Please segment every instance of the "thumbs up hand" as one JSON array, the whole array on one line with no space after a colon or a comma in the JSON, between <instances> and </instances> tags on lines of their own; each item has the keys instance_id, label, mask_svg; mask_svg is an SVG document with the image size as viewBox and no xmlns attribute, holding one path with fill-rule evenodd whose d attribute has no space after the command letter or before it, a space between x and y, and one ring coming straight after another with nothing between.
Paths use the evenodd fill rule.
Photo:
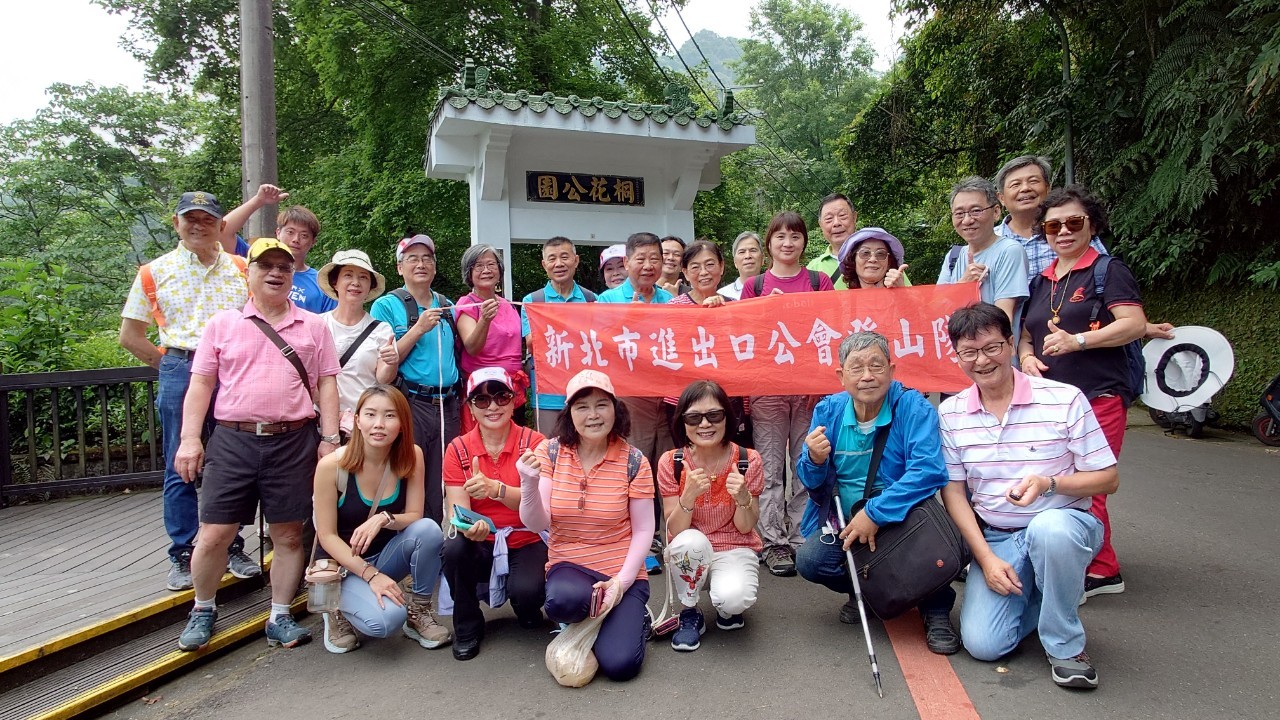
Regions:
<instances>
[{"instance_id":1,"label":"thumbs up hand","mask_svg":"<svg viewBox=\"0 0 1280 720\"><path fill-rule=\"evenodd\" d=\"M904 264L897 268L890 268L887 272L883 280L883 284L885 288L903 286L905 272L910 265Z\"/></svg>"},{"instance_id":2,"label":"thumbs up hand","mask_svg":"<svg viewBox=\"0 0 1280 720\"><path fill-rule=\"evenodd\" d=\"M399 353L395 338L393 333L388 339L386 344L378 348L378 352L379 360L388 365L394 366L398 365L399 359Z\"/></svg>"},{"instance_id":3,"label":"thumbs up hand","mask_svg":"<svg viewBox=\"0 0 1280 720\"><path fill-rule=\"evenodd\" d=\"M805 442L808 449L810 460L816 465L820 465L824 463L830 455L832 447L830 442L825 432L825 426L818 426L806 437Z\"/></svg>"},{"instance_id":4,"label":"thumbs up hand","mask_svg":"<svg viewBox=\"0 0 1280 720\"><path fill-rule=\"evenodd\" d=\"M1055 357L1067 354L1082 349L1075 336L1059 328L1051 319L1047 324L1049 333L1045 338L1042 346L1044 354Z\"/></svg>"},{"instance_id":5,"label":"thumbs up hand","mask_svg":"<svg viewBox=\"0 0 1280 720\"><path fill-rule=\"evenodd\" d=\"M465 483L463 487L464 491L471 497L475 499L480 499L492 496L489 485L494 481L486 477L480 469L480 459L477 457L472 457L471 464L471 476Z\"/></svg>"}]
</instances>

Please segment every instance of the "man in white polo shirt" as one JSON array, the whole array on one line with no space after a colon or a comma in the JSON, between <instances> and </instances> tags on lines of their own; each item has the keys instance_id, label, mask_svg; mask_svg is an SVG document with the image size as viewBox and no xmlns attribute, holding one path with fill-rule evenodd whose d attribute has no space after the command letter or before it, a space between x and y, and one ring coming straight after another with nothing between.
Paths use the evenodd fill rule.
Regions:
<instances>
[{"instance_id":1,"label":"man in white polo shirt","mask_svg":"<svg viewBox=\"0 0 1280 720\"><path fill-rule=\"evenodd\" d=\"M1118 487L1117 463L1084 395L1071 385L1025 375L1013 368L1014 338L1008 314L993 304L979 303L955 310L947 328L961 367L975 384L944 401L939 409L943 451L950 482L942 491L944 503L972 551L974 562L982 571L969 573L960 617L962 644L974 658L991 662L1013 651L1031 631L1036 630L1050 662L1052 679L1061 687L1096 688L1099 679L1085 651L1085 632L1077 611L1083 597L1085 569L1102 544L1103 524L1089 512L1091 495L1115 492Z\"/></svg>"}]
</instances>

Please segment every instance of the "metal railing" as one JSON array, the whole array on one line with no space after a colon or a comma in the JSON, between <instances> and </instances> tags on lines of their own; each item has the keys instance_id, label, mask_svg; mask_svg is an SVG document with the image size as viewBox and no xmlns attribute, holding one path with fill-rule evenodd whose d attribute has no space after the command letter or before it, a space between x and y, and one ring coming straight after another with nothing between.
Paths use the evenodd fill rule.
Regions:
<instances>
[{"instance_id":1,"label":"metal railing","mask_svg":"<svg viewBox=\"0 0 1280 720\"><path fill-rule=\"evenodd\" d=\"M146 366L134 368L0 375L0 507L17 498L120 487L162 484L164 471L159 424L155 409L157 371Z\"/></svg>"}]
</instances>

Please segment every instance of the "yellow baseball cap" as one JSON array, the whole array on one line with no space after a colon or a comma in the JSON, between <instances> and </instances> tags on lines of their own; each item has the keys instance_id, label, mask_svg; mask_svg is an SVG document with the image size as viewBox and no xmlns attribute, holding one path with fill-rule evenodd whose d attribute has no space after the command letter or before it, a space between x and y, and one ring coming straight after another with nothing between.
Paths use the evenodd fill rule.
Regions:
<instances>
[{"instance_id":1,"label":"yellow baseball cap","mask_svg":"<svg viewBox=\"0 0 1280 720\"><path fill-rule=\"evenodd\" d=\"M246 260L249 262L254 262L262 255L271 250L279 250L283 251L293 258L293 252L288 246L279 240L273 237L263 237L255 240L250 247L248 253Z\"/></svg>"}]
</instances>

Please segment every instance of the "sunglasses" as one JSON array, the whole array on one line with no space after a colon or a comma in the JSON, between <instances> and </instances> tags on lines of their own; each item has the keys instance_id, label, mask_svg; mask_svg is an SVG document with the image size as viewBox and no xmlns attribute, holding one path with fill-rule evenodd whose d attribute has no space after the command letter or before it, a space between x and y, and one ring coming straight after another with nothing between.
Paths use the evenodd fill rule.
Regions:
<instances>
[{"instance_id":1,"label":"sunglasses","mask_svg":"<svg viewBox=\"0 0 1280 720\"><path fill-rule=\"evenodd\" d=\"M501 392L494 395L477 394L471 397L469 401L475 408L483 410L489 408L492 403L496 403L497 406L504 407L510 404L514 398L514 394L509 392Z\"/></svg>"},{"instance_id":2,"label":"sunglasses","mask_svg":"<svg viewBox=\"0 0 1280 720\"><path fill-rule=\"evenodd\" d=\"M688 412L682 415L684 424L691 427L700 426L704 419L709 423L713 425L723 422L726 418L726 412L722 409L719 409L706 412Z\"/></svg>"},{"instance_id":3,"label":"sunglasses","mask_svg":"<svg viewBox=\"0 0 1280 720\"><path fill-rule=\"evenodd\" d=\"M1080 232L1084 227L1087 216L1079 215L1065 218L1065 220L1049 220L1042 223L1041 228L1046 236L1054 236L1060 233L1061 229L1065 226L1069 232Z\"/></svg>"}]
</instances>

